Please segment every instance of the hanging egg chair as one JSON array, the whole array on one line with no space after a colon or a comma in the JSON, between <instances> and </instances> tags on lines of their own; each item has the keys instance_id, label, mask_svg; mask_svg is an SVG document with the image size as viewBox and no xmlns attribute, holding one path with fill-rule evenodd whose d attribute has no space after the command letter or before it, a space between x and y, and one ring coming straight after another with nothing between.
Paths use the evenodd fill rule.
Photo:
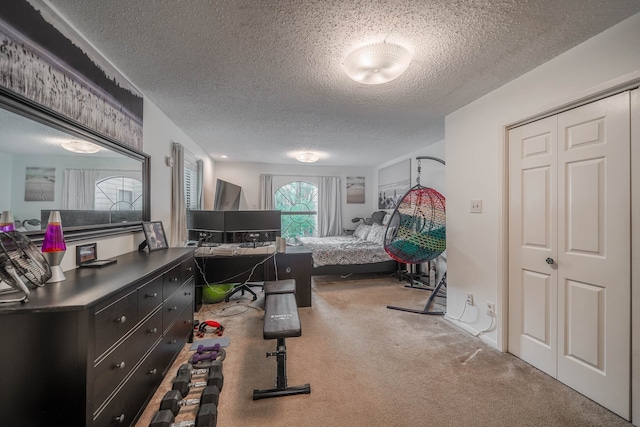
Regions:
<instances>
[{"instance_id":1,"label":"hanging egg chair","mask_svg":"<svg viewBox=\"0 0 640 427\"><path fill-rule=\"evenodd\" d=\"M391 215L385 235L384 249L392 258L401 263L408 264L419 264L434 260L446 250L446 204L445 197L435 189L422 186L420 182L420 175L421 171L420 160L427 159L438 161L444 165L444 161L438 158L425 156L417 157L418 165L417 183L403 196ZM391 306L386 307L393 309L423 314L443 315L445 313L439 311L435 312L428 309L436 296L446 288L446 273L433 290L423 311Z\"/></svg>"},{"instance_id":2,"label":"hanging egg chair","mask_svg":"<svg viewBox=\"0 0 640 427\"><path fill-rule=\"evenodd\" d=\"M445 217L446 205L444 196L434 189L425 187L418 184L412 188L405 194L392 214L384 244L385 251L393 258L401 263L412 264L418 264L433 260L438 256L443 253L446 248Z\"/></svg>"}]
</instances>

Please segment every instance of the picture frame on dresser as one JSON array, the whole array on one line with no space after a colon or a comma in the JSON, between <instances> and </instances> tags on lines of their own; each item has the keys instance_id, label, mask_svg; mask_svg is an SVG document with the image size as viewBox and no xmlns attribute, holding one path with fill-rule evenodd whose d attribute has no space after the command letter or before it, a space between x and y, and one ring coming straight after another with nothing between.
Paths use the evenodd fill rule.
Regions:
<instances>
[{"instance_id":1,"label":"picture frame on dresser","mask_svg":"<svg viewBox=\"0 0 640 427\"><path fill-rule=\"evenodd\" d=\"M161 221L146 221L142 223L143 230L145 237L145 242L143 242L148 248L149 252L166 249L168 248L168 245L165 232Z\"/></svg>"}]
</instances>

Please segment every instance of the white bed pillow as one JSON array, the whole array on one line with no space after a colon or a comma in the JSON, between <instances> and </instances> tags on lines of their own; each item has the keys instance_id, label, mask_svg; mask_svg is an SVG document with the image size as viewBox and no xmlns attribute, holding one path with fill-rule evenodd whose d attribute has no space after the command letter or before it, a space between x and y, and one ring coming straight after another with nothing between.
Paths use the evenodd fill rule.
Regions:
<instances>
[{"instance_id":1,"label":"white bed pillow","mask_svg":"<svg viewBox=\"0 0 640 427\"><path fill-rule=\"evenodd\" d=\"M369 234L372 227L371 225L361 224L358 225L358 226L354 232L353 236L362 240L366 240Z\"/></svg>"},{"instance_id":2,"label":"white bed pillow","mask_svg":"<svg viewBox=\"0 0 640 427\"><path fill-rule=\"evenodd\" d=\"M367 236L366 240L372 242L382 245L384 244L384 240L386 228L386 226L380 225L375 223L371 225L371 230Z\"/></svg>"},{"instance_id":3,"label":"white bed pillow","mask_svg":"<svg viewBox=\"0 0 640 427\"><path fill-rule=\"evenodd\" d=\"M382 223L383 226L387 226L391 218L392 214L387 213L383 218Z\"/></svg>"}]
</instances>

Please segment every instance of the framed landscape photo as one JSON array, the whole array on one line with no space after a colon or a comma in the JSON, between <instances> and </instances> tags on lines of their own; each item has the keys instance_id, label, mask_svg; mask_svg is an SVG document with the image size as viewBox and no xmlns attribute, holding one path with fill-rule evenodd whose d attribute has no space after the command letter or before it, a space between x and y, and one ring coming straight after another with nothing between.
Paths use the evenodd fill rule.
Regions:
<instances>
[{"instance_id":1,"label":"framed landscape photo","mask_svg":"<svg viewBox=\"0 0 640 427\"><path fill-rule=\"evenodd\" d=\"M158 250L167 249L168 247L166 236L164 230L162 221L152 221L146 222L145 220L142 225L145 236L145 240L147 245L150 252Z\"/></svg>"},{"instance_id":2,"label":"framed landscape photo","mask_svg":"<svg viewBox=\"0 0 640 427\"><path fill-rule=\"evenodd\" d=\"M351 177L346 177L347 204L361 203L365 203L365 177Z\"/></svg>"}]
</instances>

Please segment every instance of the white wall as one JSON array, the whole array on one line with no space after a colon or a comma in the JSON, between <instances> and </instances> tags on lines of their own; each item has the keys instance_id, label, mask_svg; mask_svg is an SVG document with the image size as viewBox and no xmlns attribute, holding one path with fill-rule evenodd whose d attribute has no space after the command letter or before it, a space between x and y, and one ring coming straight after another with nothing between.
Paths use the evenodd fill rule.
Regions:
<instances>
[{"instance_id":1,"label":"white wall","mask_svg":"<svg viewBox=\"0 0 640 427\"><path fill-rule=\"evenodd\" d=\"M3 153L0 157L0 181L2 184L3 188L13 188L12 178L13 170L12 162L13 158L13 155ZM8 210L11 205L11 201L12 191L0 191L0 206L6 210Z\"/></svg>"},{"instance_id":2,"label":"white wall","mask_svg":"<svg viewBox=\"0 0 640 427\"><path fill-rule=\"evenodd\" d=\"M462 327L473 333L488 328L491 320L485 313L487 299L497 303L498 320L497 329L482 335L482 339L499 349L505 349L506 313L506 254L504 242L506 221L505 174L505 127L519 120L564 106L571 102L599 92L640 75L640 13L630 18L496 90L447 116L446 121L447 242L448 270L447 309L449 316L456 317L462 312L466 293L472 293L479 307L467 310ZM469 210L470 199L483 199L483 213L471 214Z\"/></svg>"},{"instance_id":3,"label":"white wall","mask_svg":"<svg viewBox=\"0 0 640 427\"><path fill-rule=\"evenodd\" d=\"M316 177L325 176L340 176L342 183L342 220L343 228L356 228L351 219L355 217L369 217L371 213L378 210L375 190L377 177L372 168L354 167L328 167L308 165L285 165L253 163L217 162L215 172L215 177L241 186L242 190L240 205L240 210L254 210L259 209L260 179L261 174ZM346 176L365 176L365 204L346 204ZM274 176L274 188L277 181Z\"/></svg>"},{"instance_id":4,"label":"white wall","mask_svg":"<svg viewBox=\"0 0 640 427\"><path fill-rule=\"evenodd\" d=\"M171 167L167 166L165 158L171 155L172 143L177 142L181 144L195 156L203 160L204 176L205 207L213 207L213 197L210 187L215 180L213 178L214 162L200 147L179 128L160 110L152 102L145 98L144 107L143 151L151 156L151 219L162 221L167 235L170 236L171 214Z\"/></svg>"},{"instance_id":5,"label":"white wall","mask_svg":"<svg viewBox=\"0 0 640 427\"><path fill-rule=\"evenodd\" d=\"M391 160L380 165L376 169L378 170L409 158L411 159L411 187L416 184L418 162L415 157L422 156L432 156L446 161L446 149L445 140L441 140L416 151ZM426 159L421 161L421 165L420 182L422 186L433 188L442 194L446 196L446 183L445 166L436 161ZM376 171L375 178L375 184L371 189L375 191L374 196L377 197L378 176Z\"/></svg>"}]
</instances>

